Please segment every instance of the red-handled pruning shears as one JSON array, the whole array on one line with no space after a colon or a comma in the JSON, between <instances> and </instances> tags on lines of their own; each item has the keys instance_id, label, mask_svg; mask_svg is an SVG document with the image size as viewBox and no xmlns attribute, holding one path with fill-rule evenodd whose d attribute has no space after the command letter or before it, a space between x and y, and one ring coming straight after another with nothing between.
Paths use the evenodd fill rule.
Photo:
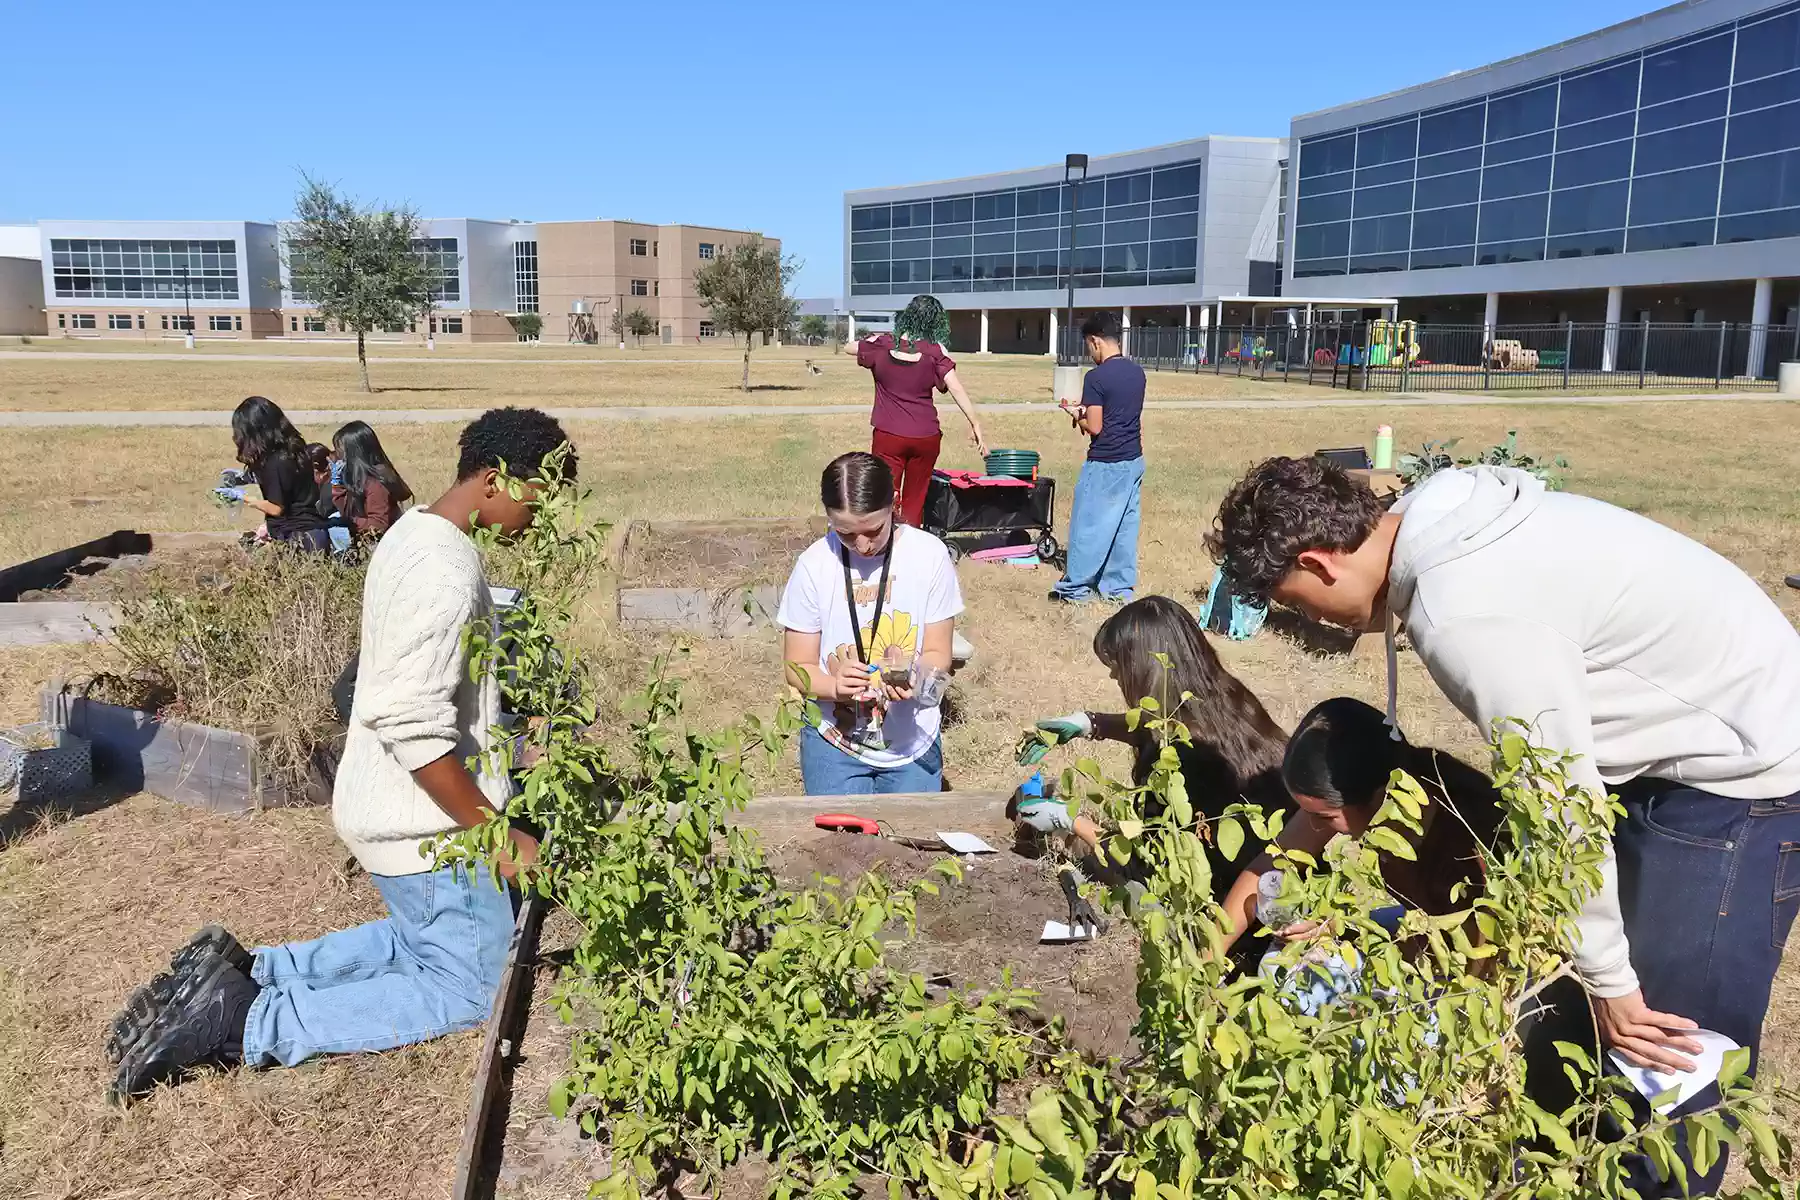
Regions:
<instances>
[{"instance_id":1,"label":"red-handled pruning shears","mask_svg":"<svg viewBox=\"0 0 1800 1200\"><path fill-rule=\"evenodd\" d=\"M817 828L829 831L856 833L882 837L910 848L932 851L949 851L949 846L937 837L922 838L897 834L878 821L846 813L828 813L816 816L814 823Z\"/></svg>"}]
</instances>

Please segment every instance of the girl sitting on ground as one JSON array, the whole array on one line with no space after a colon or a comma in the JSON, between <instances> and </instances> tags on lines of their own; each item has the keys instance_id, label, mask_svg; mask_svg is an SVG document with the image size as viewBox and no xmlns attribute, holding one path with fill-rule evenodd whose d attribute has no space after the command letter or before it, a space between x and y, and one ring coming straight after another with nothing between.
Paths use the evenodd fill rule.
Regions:
<instances>
[{"instance_id":1,"label":"girl sitting on ground","mask_svg":"<svg viewBox=\"0 0 1800 1200\"><path fill-rule=\"evenodd\" d=\"M887 794L942 790L940 716L933 689L950 669L955 620L963 607L956 571L942 540L897 520L893 475L883 460L867 452L850 452L835 459L824 469L820 492L830 531L801 554L783 593L777 618L784 630L783 659L786 682L820 705L820 720L801 734L801 766L807 795ZM915 696L915 684L927 684L925 694Z\"/></svg>"},{"instance_id":2,"label":"girl sitting on ground","mask_svg":"<svg viewBox=\"0 0 1800 1200\"><path fill-rule=\"evenodd\" d=\"M318 509L319 491L305 441L279 407L266 397L250 396L238 405L232 415L232 434L238 461L248 468L261 493L260 499L246 497L244 503L264 514L270 540L321 553L330 550L325 518Z\"/></svg>"},{"instance_id":3,"label":"girl sitting on ground","mask_svg":"<svg viewBox=\"0 0 1800 1200\"><path fill-rule=\"evenodd\" d=\"M1094 654L1110 672L1126 705L1135 707L1146 697L1156 700L1159 713L1184 725L1190 740L1175 743L1186 791L1197 819L1216 820L1229 806L1246 802L1270 813L1292 808L1279 774L1285 735L1252 692L1223 667L1192 614L1171 598L1150 595L1123 606L1100 626L1093 641ZM1134 751L1133 783L1140 787L1148 780L1162 749L1161 736L1150 724L1130 728L1126 714L1079 712L1039 721L1020 743L1018 758L1022 766L1040 762L1050 748L1084 737L1128 743ZM1041 832L1069 832L1094 849L1100 840L1098 826L1086 815L1070 820L1065 803L1053 797L1042 803L1020 803L1018 819ZM1249 835L1238 854L1226 858L1211 842L1215 899L1264 848Z\"/></svg>"},{"instance_id":4,"label":"girl sitting on ground","mask_svg":"<svg viewBox=\"0 0 1800 1200\"><path fill-rule=\"evenodd\" d=\"M359 419L344 425L334 433L333 443L341 471L340 479L331 489L337 512L347 521L357 540L376 541L384 534L412 498L412 493L386 453L372 427Z\"/></svg>"},{"instance_id":5,"label":"girl sitting on ground","mask_svg":"<svg viewBox=\"0 0 1800 1200\"><path fill-rule=\"evenodd\" d=\"M1383 854L1381 864L1382 878L1398 904L1439 917L1469 906L1471 890L1483 885L1485 856L1494 848L1504 822L1498 795L1487 776L1446 753L1394 739L1381 711L1354 698L1338 697L1320 703L1304 716L1288 745L1281 767L1282 779L1300 811L1287 821L1276 844L1305 852L1320 860L1326 845L1338 835L1361 836L1383 805L1393 771L1404 770L1422 786L1430 800L1422 815L1423 833L1412 834L1400 826L1392 827L1411 841L1418 857L1413 862ZM1274 868L1273 857L1263 853L1233 881L1223 906L1233 925L1226 946L1257 924L1258 886L1263 873ZM1271 932L1287 941L1311 937L1319 927L1303 920Z\"/></svg>"}]
</instances>

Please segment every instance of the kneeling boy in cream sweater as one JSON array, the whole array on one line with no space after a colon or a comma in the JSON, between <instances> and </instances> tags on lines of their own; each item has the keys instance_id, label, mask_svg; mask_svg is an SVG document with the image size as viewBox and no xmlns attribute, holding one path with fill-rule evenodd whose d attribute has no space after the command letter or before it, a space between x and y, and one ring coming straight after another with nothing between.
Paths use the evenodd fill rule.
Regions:
<instances>
[{"instance_id":1,"label":"kneeling boy in cream sweater","mask_svg":"<svg viewBox=\"0 0 1800 1200\"><path fill-rule=\"evenodd\" d=\"M224 930L212 926L175 954L171 971L137 991L115 1023L109 1049L121 1057L113 1094L128 1099L199 1064L293 1065L314 1055L383 1050L479 1025L490 1013L514 920L513 900L481 867L433 867L426 848L441 833L475 826L510 799L510 781L483 763L476 774L464 764L487 750L500 710L499 689L491 674L471 681L462 632L490 612L491 601L471 529L476 524L516 535L532 521L530 502L511 499L499 470L530 480L566 437L558 422L537 410L489 410L461 434L457 481L437 502L401 516L370 559L365 582L357 690L332 804L335 829L369 873L387 905L387 918L309 941L246 951ZM534 839L516 831L508 877L537 853Z\"/></svg>"}]
</instances>

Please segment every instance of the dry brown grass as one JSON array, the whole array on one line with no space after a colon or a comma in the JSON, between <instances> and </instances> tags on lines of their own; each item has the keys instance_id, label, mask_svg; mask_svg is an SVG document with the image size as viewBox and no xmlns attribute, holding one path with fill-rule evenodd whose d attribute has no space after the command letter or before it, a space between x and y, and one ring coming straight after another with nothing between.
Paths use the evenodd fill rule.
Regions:
<instances>
[{"instance_id":1,"label":"dry brown grass","mask_svg":"<svg viewBox=\"0 0 1800 1200\"><path fill-rule=\"evenodd\" d=\"M340 363L255 361L238 354L209 352L202 361L147 361L125 353L91 361L35 356L0 357L0 410L50 411L229 410L248 394L264 394L290 410L388 408L483 408L508 404L572 407L581 406L871 404L873 393L869 375L846 356L791 348L760 350L753 355L750 394L740 390L740 361L672 353L635 352L560 356L501 349L505 363L482 362L477 352L457 358L402 357L370 365L375 395L362 392L352 357ZM965 356L958 371L978 404L1050 400L1050 367L1038 356ZM1152 399L1203 399L1234 396L1291 397L1308 394L1305 387L1209 374L1152 373L1149 394ZM953 409L945 409L946 423L960 437L962 421ZM816 377L804 369L809 358L823 370Z\"/></svg>"},{"instance_id":2,"label":"dry brown grass","mask_svg":"<svg viewBox=\"0 0 1800 1200\"><path fill-rule=\"evenodd\" d=\"M441 1195L475 1046L467 1037L394 1055L326 1062L300 1070L215 1077L161 1096L124 1119L100 1108L99 1028L127 989L195 925L221 918L264 940L311 936L378 911L367 885L337 881L341 856L322 812L293 812L226 820L140 797L29 837L0 852L0 1171L0 1194L34 1196L163 1196L179 1190L205 1195ZM1523 448L1569 456L1571 488L1615 501L1697 536L1741 564L1799 621L1800 593L1781 584L1800 564L1800 493L1790 485L1800 440L1791 405L1708 402L1605 408L1151 412L1141 587L1187 599L1212 573L1196 541L1228 482L1256 457L1364 441L1378 421L1395 422L1402 445L1454 435L1478 449L1516 425ZM602 511L615 519L812 515L818 466L868 436L860 417L571 424ZM230 450L223 430L144 430L125 440L105 430L42 430L0 451L0 563L120 527L213 528L225 522L204 491ZM958 681L960 720L946 733L949 773L961 788L1007 785L1018 728L1044 713L1119 702L1088 646L1102 612L1052 608L1042 601L1052 573L970 565L963 569L967 632L979 655ZM1379 702L1382 664L1372 638L1348 653L1318 654L1271 633L1219 651L1285 725L1320 698L1344 692ZM691 680L690 719L709 726L773 704L777 650L773 633L733 640L693 639L679 669ZM583 623L610 698L634 688L667 640L621 635L609 623L610 585L601 586ZM1401 718L1414 737L1468 753L1476 739L1409 655L1402 657ZM402 470L423 496L447 482L454 426L404 426L382 431ZM997 413L990 421L994 441L1042 449L1048 473L1071 485L1080 449L1054 415ZM1772 1070L1800 1079L1800 970L1790 964L1778 981L1764 1059ZM31 689L75 651L0 652L0 711L29 715ZM540 1007L533 1078L518 1101L536 1105L562 1051ZM530 1196L572 1195L593 1164L571 1145L565 1171L528 1187ZM761 782L767 793L799 790L791 761ZM99 504L70 505L71 492L100 498Z\"/></svg>"},{"instance_id":3,"label":"dry brown grass","mask_svg":"<svg viewBox=\"0 0 1800 1200\"><path fill-rule=\"evenodd\" d=\"M148 797L135 797L72 821L52 824L0 854L0 1194L27 1200L162 1200L169 1197L417 1197L443 1195L450 1177L479 1034L469 1034L389 1054L328 1059L297 1070L207 1075L120 1112L103 1101L109 1070L99 1050L103 1031L122 998L200 924L222 919L250 944L308 937L381 916L380 900L366 879L346 880L327 814L317 810L270 812L254 818L217 817Z\"/></svg>"}]
</instances>

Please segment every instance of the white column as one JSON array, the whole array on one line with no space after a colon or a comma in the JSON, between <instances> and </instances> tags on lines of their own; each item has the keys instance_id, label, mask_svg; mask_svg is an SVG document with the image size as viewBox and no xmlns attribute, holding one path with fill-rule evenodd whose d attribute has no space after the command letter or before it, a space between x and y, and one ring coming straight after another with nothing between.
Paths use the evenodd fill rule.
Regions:
<instances>
[{"instance_id":1,"label":"white column","mask_svg":"<svg viewBox=\"0 0 1800 1200\"><path fill-rule=\"evenodd\" d=\"M984 354L990 353L989 344L989 310L984 308L980 312L980 334L979 353Z\"/></svg>"},{"instance_id":2,"label":"white column","mask_svg":"<svg viewBox=\"0 0 1800 1200\"><path fill-rule=\"evenodd\" d=\"M1058 337L1058 309L1050 308L1049 314L1048 354L1054 357L1057 353Z\"/></svg>"},{"instance_id":3,"label":"white column","mask_svg":"<svg viewBox=\"0 0 1800 1200\"><path fill-rule=\"evenodd\" d=\"M856 339L856 314L852 310L846 313L847 321L847 334L846 338L847 342L854 342Z\"/></svg>"},{"instance_id":4,"label":"white column","mask_svg":"<svg viewBox=\"0 0 1800 1200\"><path fill-rule=\"evenodd\" d=\"M1620 322L1622 313L1622 286L1608 287L1605 314L1606 328L1603 341L1602 370L1607 373L1616 370L1616 363Z\"/></svg>"},{"instance_id":5,"label":"white column","mask_svg":"<svg viewBox=\"0 0 1800 1200\"><path fill-rule=\"evenodd\" d=\"M1184 305L1183 329L1192 327L1192 305Z\"/></svg>"},{"instance_id":6,"label":"white column","mask_svg":"<svg viewBox=\"0 0 1800 1200\"><path fill-rule=\"evenodd\" d=\"M1769 277L1755 280L1749 344L1744 371L1744 375L1754 378L1761 376L1766 352L1772 301L1772 281Z\"/></svg>"},{"instance_id":7,"label":"white column","mask_svg":"<svg viewBox=\"0 0 1800 1200\"><path fill-rule=\"evenodd\" d=\"M1209 328L1211 323L1212 307L1203 305L1200 310L1199 317L1199 335L1200 351L1202 355L1210 355L1211 349L1209 342Z\"/></svg>"},{"instance_id":8,"label":"white column","mask_svg":"<svg viewBox=\"0 0 1800 1200\"><path fill-rule=\"evenodd\" d=\"M1122 306L1122 349L1128 356L1131 352L1131 306Z\"/></svg>"},{"instance_id":9,"label":"white column","mask_svg":"<svg viewBox=\"0 0 1800 1200\"><path fill-rule=\"evenodd\" d=\"M1491 339L1493 335L1493 330L1497 323L1498 309L1500 293L1496 292L1488 292L1486 296L1483 323L1487 331L1486 336Z\"/></svg>"}]
</instances>

